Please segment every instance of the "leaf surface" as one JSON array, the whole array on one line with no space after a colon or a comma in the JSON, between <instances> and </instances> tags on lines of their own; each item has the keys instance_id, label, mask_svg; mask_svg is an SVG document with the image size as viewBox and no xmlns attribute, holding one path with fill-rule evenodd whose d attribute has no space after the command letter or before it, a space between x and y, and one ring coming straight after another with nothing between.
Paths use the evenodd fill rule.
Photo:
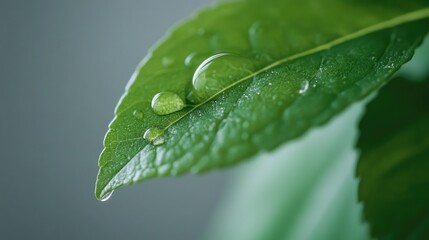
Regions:
<instances>
[{"instance_id":1,"label":"leaf surface","mask_svg":"<svg viewBox=\"0 0 429 240\"><path fill-rule=\"evenodd\" d=\"M364 204L364 212L366 220L370 223L373 236L379 239L429 239L429 121L429 79L422 83L410 82L400 79L396 79L391 83L381 90L379 95L368 107L367 113L360 125L362 133L358 145L362 152L358 166L357 173L361 180L359 187L359 198Z\"/></svg>"},{"instance_id":2,"label":"leaf surface","mask_svg":"<svg viewBox=\"0 0 429 240\"><path fill-rule=\"evenodd\" d=\"M96 185L96 196L100 199L118 187L131 184L152 177L175 175L191 172L200 172L215 168L226 167L246 159L260 152L272 150L280 144L300 136L311 127L323 124L352 103L363 98L384 84L401 65L410 59L429 27L429 10L425 4L408 1L391 4L371 2L328 0L324 1L279 1L275 0L261 1L248 0L223 3L203 11L178 26L160 43L153 49L136 71L115 111L116 116L110 125L104 143L105 148L99 159L100 169ZM152 98L158 93L167 91L175 93L185 100L192 88L192 77L199 64L205 59L219 53L231 53L253 62L254 70L223 87L209 98L197 104L171 114L159 116L151 109ZM163 144L155 145L144 139L143 134L148 128L156 128L162 131Z\"/></svg>"}]
</instances>

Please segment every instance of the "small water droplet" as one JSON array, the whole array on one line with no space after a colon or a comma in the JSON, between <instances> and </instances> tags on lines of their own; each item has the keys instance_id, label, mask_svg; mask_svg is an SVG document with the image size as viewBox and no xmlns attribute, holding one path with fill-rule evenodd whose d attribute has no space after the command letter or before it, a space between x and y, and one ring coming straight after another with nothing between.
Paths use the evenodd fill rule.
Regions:
<instances>
[{"instance_id":1,"label":"small water droplet","mask_svg":"<svg viewBox=\"0 0 429 240\"><path fill-rule=\"evenodd\" d=\"M218 93L237 81L251 74L254 69L254 65L249 59L229 53L221 53L210 57L203 61L197 69L194 74L192 82L193 88L192 93L193 99L187 99L193 102L199 102L207 99Z\"/></svg>"},{"instance_id":2,"label":"small water droplet","mask_svg":"<svg viewBox=\"0 0 429 240\"><path fill-rule=\"evenodd\" d=\"M151 104L151 106L154 112L159 115L165 115L173 113L182 110L185 106L185 104L183 100L177 94L170 92L160 92L153 97Z\"/></svg>"},{"instance_id":3,"label":"small water droplet","mask_svg":"<svg viewBox=\"0 0 429 240\"><path fill-rule=\"evenodd\" d=\"M301 83L301 87L299 91L300 94L303 94L308 90L309 86L309 81L306 80Z\"/></svg>"},{"instance_id":4,"label":"small water droplet","mask_svg":"<svg viewBox=\"0 0 429 240\"><path fill-rule=\"evenodd\" d=\"M105 201L109 200L112 195L114 191L113 190L109 192L104 195L100 198L100 201L104 202Z\"/></svg>"},{"instance_id":5,"label":"small water droplet","mask_svg":"<svg viewBox=\"0 0 429 240\"><path fill-rule=\"evenodd\" d=\"M157 145L163 144L165 141L164 137L163 136L163 130L155 127L154 127L146 130L143 136L143 138L151 142L152 144Z\"/></svg>"},{"instance_id":6,"label":"small water droplet","mask_svg":"<svg viewBox=\"0 0 429 240\"><path fill-rule=\"evenodd\" d=\"M135 110L133 113L133 116L138 120L142 120L143 118L143 112L139 110Z\"/></svg>"},{"instance_id":7,"label":"small water droplet","mask_svg":"<svg viewBox=\"0 0 429 240\"><path fill-rule=\"evenodd\" d=\"M194 65L192 64L193 62L194 57L195 59L196 53L194 52L190 54L186 57L184 62L185 66L189 66L187 67Z\"/></svg>"},{"instance_id":8,"label":"small water droplet","mask_svg":"<svg viewBox=\"0 0 429 240\"><path fill-rule=\"evenodd\" d=\"M173 65L174 61L172 58L168 57L163 57L162 60L162 65L165 67L171 67L169 66Z\"/></svg>"}]
</instances>

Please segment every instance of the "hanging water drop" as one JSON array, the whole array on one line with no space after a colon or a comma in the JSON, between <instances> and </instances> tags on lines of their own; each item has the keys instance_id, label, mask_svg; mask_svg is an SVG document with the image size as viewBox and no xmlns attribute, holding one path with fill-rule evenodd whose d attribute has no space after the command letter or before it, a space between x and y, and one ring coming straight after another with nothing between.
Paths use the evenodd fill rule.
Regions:
<instances>
[{"instance_id":1,"label":"hanging water drop","mask_svg":"<svg viewBox=\"0 0 429 240\"><path fill-rule=\"evenodd\" d=\"M170 92L160 92L153 97L151 104L151 106L154 112L159 115L165 115L173 113L183 109L185 106L185 104L181 97L174 93Z\"/></svg>"},{"instance_id":2,"label":"hanging water drop","mask_svg":"<svg viewBox=\"0 0 429 240\"><path fill-rule=\"evenodd\" d=\"M301 87L299 91L300 94L303 94L308 90L309 86L309 81L306 80L301 83Z\"/></svg>"},{"instance_id":3,"label":"hanging water drop","mask_svg":"<svg viewBox=\"0 0 429 240\"><path fill-rule=\"evenodd\" d=\"M109 192L104 195L100 198L100 202L101 200L103 202L108 200L112 195L114 191L113 190Z\"/></svg>"},{"instance_id":4,"label":"hanging water drop","mask_svg":"<svg viewBox=\"0 0 429 240\"><path fill-rule=\"evenodd\" d=\"M133 113L133 115L136 119L140 121L141 120L143 119L143 112L139 110L135 110Z\"/></svg>"},{"instance_id":5,"label":"hanging water drop","mask_svg":"<svg viewBox=\"0 0 429 240\"><path fill-rule=\"evenodd\" d=\"M221 53L210 57L201 63L195 72L192 80L193 90L192 95L194 99L190 99L193 103L204 101L245 77L253 73L254 69L254 64L249 59L229 53Z\"/></svg>"},{"instance_id":6,"label":"hanging water drop","mask_svg":"<svg viewBox=\"0 0 429 240\"><path fill-rule=\"evenodd\" d=\"M143 138L155 145L159 145L164 143L165 141L164 137L163 136L163 130L155 127L154 127L146 130L143 136Z\"/></svg>"}]
</instances>

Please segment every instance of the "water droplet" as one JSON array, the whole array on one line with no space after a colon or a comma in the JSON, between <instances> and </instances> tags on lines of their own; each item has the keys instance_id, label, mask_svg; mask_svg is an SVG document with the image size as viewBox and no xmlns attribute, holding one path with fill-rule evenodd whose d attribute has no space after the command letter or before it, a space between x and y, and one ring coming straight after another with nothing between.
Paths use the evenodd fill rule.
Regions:
<instances>
[{"instance_id":1,"label":"water droplet","mask_svg":"<svg viewBox=\"0 0 429 240\"><path fill-rule=\"evenodd\" d=\"M154 127L146 130L143 136L143 138L151 142L152 144L157 145L163 144L165 141L164 137L163 136L163 130L155 127Z\"/></svg>"},{"instance_id":2,"label":"water droplet","mask_svg":"<svg viewBox=\"0 0 429 240\"><path fill-rule=\"evenodd\" d=\"M309 81L306 80L301 83L301 87L299 91L300 94L304 94L308 89L309 85Z\"/></svg>"},{"instance_id":3,"label":"water droplet","mask_svg":"<svg viewBox=\"0 0 429 240\"><path fill-rule=\"evenodd\" d=\"M173 65L174 61L172 58L167 57L163 57L162 60L162 65L165 67L171 67L169 66Z\"/></svg>"},{"instance_id":4,"label":"water droplet","mask_svg":"<svg viewBox=\"0 0 429 240\"><path fill-rule=\"evenodd\" d=\"M170 114L183 109L185 105L184 101L177 94L170 92L160 92L153 97L152 101L151 106L154 112L159 115L165 115Z\"/></svg>"},{"instance_id":5,"label":"water droplet","mask_svg":"<svg viewBox=\"0 0 429 240\"><path fill-rule=\"evenodd\" d=\"M185 66L189 66L187 67L191 66L193 61L191 61L195 58L196 54L195 52L194 52L190 54L186 57L184 62Z\"/></svg>"},{"instance_id":6,"label":"water droplet","mask_svg":"<svg viewBox=\"0 0 429 240\"><path fill-rule=\"evenodd\" d=\"M142 120L143 118L143 112L139 110L135 110L133 113L133 116L138 120Z\"/></svg>"},{"instance_id":7,"label":"water droplet","mask_svg":"<svg viewBox=\"0 0 429 240\"><path fill-rule=\"evenodd\" d=\"M199 102L207 99L239 80L253 73L254 67L253 63L249 59L229 53L221 53L210 57L203 61L197 69L194 74L192 82L193 87L193 91L192 93L193 99L188 99L192 102Z\"/></svg>"},{"instance_id":8,"label":"water droplet","mask_svg":"<svg viewBox=\"0 0 429 240\"><path fill-rule=\"evenodd\" d=\"M205 54L198 54L194 52L192 53L191 53L185 58L184 63L186 67L196 67L202 62L205 60L207 55Z\"/></svg>"},{"instance_id":9,"label":"water droplet","mask_svg":"<svg viewBox=\"0 0 429 240\"><path fill-rule=\"evenodd\" d=\"M104 195L100 198L100 201L104 202L105 201L109 200L112 195L114 191L113 190L109 192Z\"/></svg>"}]
</instances>

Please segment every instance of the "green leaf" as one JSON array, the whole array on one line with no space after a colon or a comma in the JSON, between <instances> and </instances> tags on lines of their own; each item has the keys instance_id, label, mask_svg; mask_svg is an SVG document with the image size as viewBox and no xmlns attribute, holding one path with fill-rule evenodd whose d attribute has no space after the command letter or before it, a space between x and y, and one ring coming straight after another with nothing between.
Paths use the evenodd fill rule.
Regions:
<instances>
[{"instance_id":1,"label":"green leaf","mask_svg":"<svg viewBox=\"0 0 429 240\"><path fill-rule=\"evenodd\" d=\"M104 143L105 148L100 157L99 163L100 169L96 185L96 195L99 200L118 187L154 177L175 175L191 172L200 172L215 168L226 167L246 159L260 152L272 150L280 144L300 136L311 127L323 124L352 103L363 98L386 82L401 65L410 59L414 50L420 43L429 26L429 8L425 5L409 1L385 5L380 3L336 0L318 1L281 1L273 0L255 1L250 0L223 3L203 11L174 29L145 59L132 78L115 112L116 117L110 125ZM206 98L196 95L200 102L190 105L175 113L159 116L151 108L151 99L160 92L172 92L184 99L192 93L192 77L199 64L205 59L219 53L231 53L253 64L240 64L238 60L221 62L217 61L211 75L215 82L219 80L218 91ZM151 129L150 140L158 139L153 144L142 136L147 129Z\"/></svg>"},{"instance_id":2,"label":"green leaf","mask_svg":"<svg viewBox=\"0 0 429 240\"><path fill-rule=\"evenodd\" d=\"M359 198L364 204L364 212L366 220L370 223L373 236L382 239L429 239L429 125L429 79L422 83L418 83L397 79L381 90L379 95L374 102L370 103L366 115L361 123L362 134L358 145L362 152L358 166L357 173L361 180L359 187Z\"/></svg>"},{"instance_id":3,"label":"green leaf","mask_svg":"<svg viewBox=\"0 0 429 240\"><path fill-rule=\"evenodd\" d=\"M219 240L259 240L263 239L272 240L306 239L329 240L337 239L358 240L369 239L368 226L362 222L362 206L358 204L357 193L358 182L354 175L357 153L354 147L358 134L358 122L364 110L364 103L359 103L339 115L328 124L320 128L313 129L300 138L290 143L280 147L271 153L265 154L240 168L238 174L230 186L209 230L208 239Z\"/></svg>"},{"instance_id":4,"label":"green leaf","mask_svg":"<svg viewBox=\"0 0 429 240\"><path fill-rule=\"evenodd\" d=\"M413 81L420 81L425 80L426 77L429 77L429 39L427 36L421 46L417 49L411 61L407 62L398 72L398 75L406 78Z\"/></svg>"}]
</instances>

